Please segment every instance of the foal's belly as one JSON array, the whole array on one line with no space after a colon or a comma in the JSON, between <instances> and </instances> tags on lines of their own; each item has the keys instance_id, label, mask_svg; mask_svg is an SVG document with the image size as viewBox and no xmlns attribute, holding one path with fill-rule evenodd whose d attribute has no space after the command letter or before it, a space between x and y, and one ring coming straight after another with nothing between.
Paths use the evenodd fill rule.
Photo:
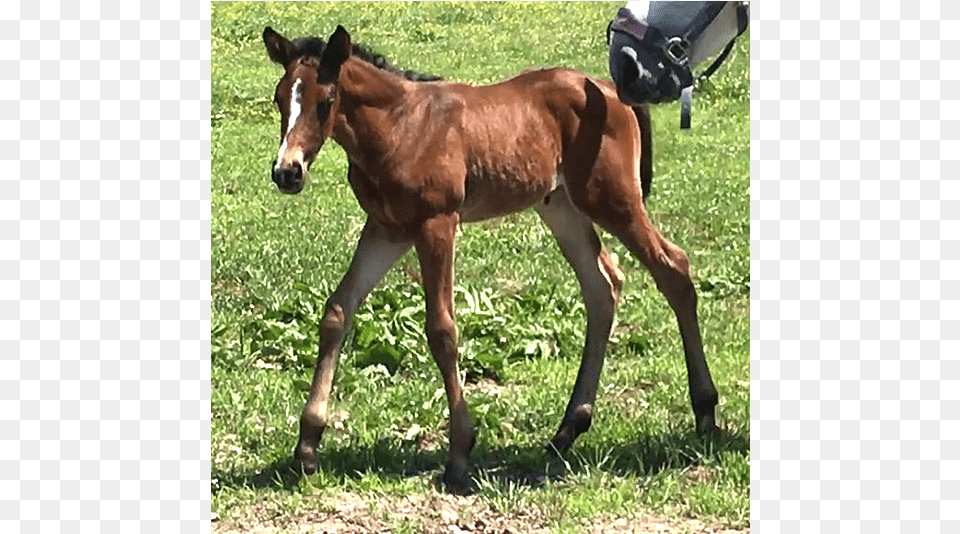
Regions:
<instances>
[{"instance_id":1,"label":"foal's belly","mask_svg":"<svg viewBox=\"0 0 960 534\"><path fill-rule=\"evenodd\" d=\"M460 211L462 220L468 222L484 220L503 216L520 211L537 203L557 187L556 171L548 172L524 172L517 170L507 169L494 172L477 168L468 170L465 187L465 195Z\"/></svg>"}]
</instances>

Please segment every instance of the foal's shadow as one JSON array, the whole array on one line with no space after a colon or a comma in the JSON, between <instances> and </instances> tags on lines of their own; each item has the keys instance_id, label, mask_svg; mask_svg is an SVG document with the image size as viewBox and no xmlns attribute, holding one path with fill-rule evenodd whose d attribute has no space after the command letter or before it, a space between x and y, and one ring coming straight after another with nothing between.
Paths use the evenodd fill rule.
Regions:
<instances>
[{"instance_id":1,"label":"foal's shadow","mask_svg":"<svg viewBox=\"0 0 960 534\"><path fill-rule=\"evenodd\" d=\"M619 476L653 475L665 469L685 469L718 460L723 452L744 456L749 453L750 446L748 433L720 431L719 435L709 440L699 438L693 432L676 429L663 434L639 436L636 440L620 444L596 444L583 436L571 450L561 455L551 453L543 446L532 445L520 446L515 445L488 447L481 441L471 455L474 465L472 487L459 489L456 493L474 493L484 486L504 486L536 488L551 482L563 481L569 476L589 470L598 470ZM430 473L434 488L443 490L442 473L446 456L445 448L425 452L413 441L399 441L394 438L383 438L369 445L345 447L320 447L317 457L320 475L313 475L335 480L359 479L372 473L384 479L403 478ZM255 472L241 473L213 473L220 487L250 487L260 489L270 488L291 491L298 487L302 474L294 469L292 454L288 455Z\"/></svg>"},{"instance_id":2,"label":"foal's shadow","mask_svg":"<svg viewBox=\"0 0 960 534\"><path fill-rule=\"evenodd\" d=\"M745 457L750 451L749 435L741 432L732 433L722 430L712 439L700 439L694 432L677 430L663 434L639 436L636 440L620 443L595 443L583 435L567 453L558 454L539 447L500 447L478 452L473 455L476 461L474 476L481 482L504 486L520 486L535 488L551 482L560 482L572 475L595 470L618 476L652 476L666 469L684 469L718 461L723 452Z\"/></svg>"},{"instance_id":3,"label":"foal's shadow","mask_svg":"<svg viewBox=\"0 0 960 534\"><path fill-rule=\"evenodd\" d=\"M222 488L248 488L263 489L270 488L290 490L298 486L300 476L293 468L293 455L276 460L257 472L226 472L214 470L213 475L215 481L214 493Z\"/></svg>"},{"instance_id":4,"label":"foal's shadow","mask_svg":"<svg viewBox=\"0 0 960 534\"><path fill-rule=\"evenodd\" d=\"M323 440L317 452L318 475L309 475L329 478L334 480L357 479L371 473L384 478L400 478L414 476L441 469L446 458L445 450L421 452L414 441L399 441L394 438L382 438L374 443L360 446L337 447L329 445L325 447ZM259 470L250 472L227 472L214 470L213 477L217 481L215 491L219 488L243 488L292 490L297 487L304 475L294 463L291 448L291 452Z\"/></svg>"}]
</instances>

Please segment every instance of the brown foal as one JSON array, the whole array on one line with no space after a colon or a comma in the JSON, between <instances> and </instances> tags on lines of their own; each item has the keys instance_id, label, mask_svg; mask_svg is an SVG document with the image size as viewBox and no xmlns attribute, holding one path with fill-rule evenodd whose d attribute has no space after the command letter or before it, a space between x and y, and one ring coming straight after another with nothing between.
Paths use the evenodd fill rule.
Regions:
<instances>
[{"instance_id":1,"label":"brown foal","mask_svg":"<svg viewBox=\"0 0 960 534\"><path fill-rule=\"evenodd\" d=\"M587 331L582 361L569 404L550 446L564 452L590 425L605 350L623 280L622 272L602 247L594 222L617 237L648 269L676 315L684 348L690 395L698 432L711 435L715 429L714 411L718 396L704 357L696 310L697 298L685 253L658 233L645 212L641 182L641 131L634 110L620 103L613 85L566 68L531 71L497 84L479 87L446 82L414 83L353 56L349 34L339 25L319 55L300 54L294 44L267 27L263 36L270 58L286 68L275 92L281 116L281 147L272 171L277 186L287 194L302 191L307 169L328 137L343 146L350 160L349 183L368 217L349 269L326 305L316 370L301 420L295 459L304 472L311 473L317 469L316 451L328 420L328 402L343 336L360 303L404 252L414 246L419 257L426 299L426 332L430 349L443 377L450 413L450 450L443 481L450 487L461 487L469 481L468 456L476 440L458 369L457 331L453 307L454 232L458 224L502 216L533 206L554 235L580 284L587 313Z\"/></svg>"}]
</instances>

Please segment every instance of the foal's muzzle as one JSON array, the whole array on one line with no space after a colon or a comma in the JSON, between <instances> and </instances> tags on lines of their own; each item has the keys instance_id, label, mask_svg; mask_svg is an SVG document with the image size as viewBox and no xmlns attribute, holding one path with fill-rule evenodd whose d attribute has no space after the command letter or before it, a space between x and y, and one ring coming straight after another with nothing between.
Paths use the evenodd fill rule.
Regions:
<instances>
[{"instance_id":1,"label":"foal's muzzle","mask_svg":"<svg viewBox=\"0 0 960 534\"><path fill-rule=\"evenodd\" d=\"M303 169L300 163L296 161L288 165L278 165L275 160L272 170L272 178L280 190L285 193L291 194L298 193L302 190L305 183Z\"/></svg>"}]
</instances>

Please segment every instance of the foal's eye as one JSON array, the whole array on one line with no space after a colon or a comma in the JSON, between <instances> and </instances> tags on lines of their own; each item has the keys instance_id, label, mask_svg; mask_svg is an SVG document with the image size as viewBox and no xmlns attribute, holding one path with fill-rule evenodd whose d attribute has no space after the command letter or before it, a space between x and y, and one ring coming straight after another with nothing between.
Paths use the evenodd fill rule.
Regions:
<instances>
[{"instance_id":1,"label":"foal's eye","mask_svg":"<svg viewBox=\"0 0 960 534\"><path fill-rule=\"evenodd\" d=\"M329 115L331 105L333 101L322 101L317 106L317 114L318 118L321 122L326 121Z\"/></svg>"}]
</instances>

